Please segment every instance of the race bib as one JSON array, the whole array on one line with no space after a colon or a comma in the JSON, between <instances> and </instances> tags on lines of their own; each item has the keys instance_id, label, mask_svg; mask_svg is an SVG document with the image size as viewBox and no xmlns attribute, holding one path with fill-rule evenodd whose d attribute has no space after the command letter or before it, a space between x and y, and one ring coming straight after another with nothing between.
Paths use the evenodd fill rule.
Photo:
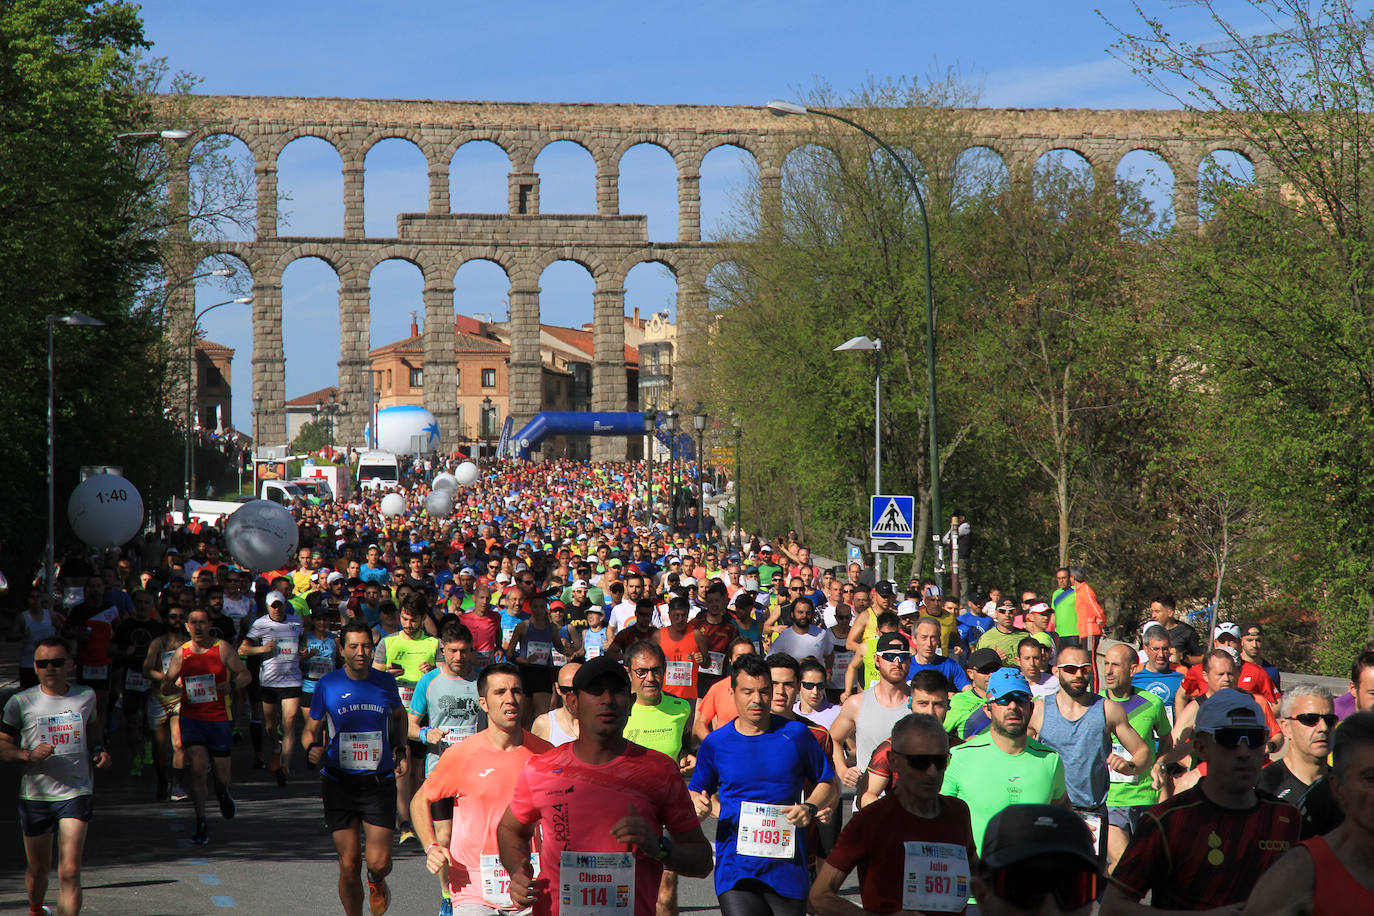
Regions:
<instances>
[{"instance_id":1,"label":"race bib","mask_svg":"<svg viewBox=\"0 0 1374 916\"><path fill-rule=\"evenodd\" d=\"M585 645L584 650L584 656L586 661L590 661L601 656L603 653L604 647L603 643L599 642L598 643Z\"/></svg>"},{"instance_id":2,"label":"race bib","mask_svg":"<svg viewBox=\"0 0 1374 916\"><path fill-rule=\"evenodd\" d=\"M693 663L689 661L667 661L666 684L670 686L690 687L693 682Z\"/></svg>"},{"instance_id":3,"label":"race bib","mask_svg":"<svg viewBox=\"0 0 1374 916\"><path fill-rule=\"evenodd\" d=\"M451 746L467 738L477 734L478 730L475 723L465 723L458 725L450 725L444 726L445 732L443 739L444 744Z\"/></svg>"},{"instance_id":4,"label":"race bib","mask_svg":"<svg viewBox=\"0 0 1374 916\"><path fill-rule=\"evenodd\" d=\"M1121 773L1108 767L1109 781L1112 783L1120 783L1133 784L1139 782L1140 774L1131 774ZM1130 753L1119 743L1113 742L1111 753L1129 761L1131 757Z\"/></svg>"},{"instance_id":5,"label":"race bib","mask_svg":"<svg viewBox=\"0 0 1374 916\"><path fill-rule=\"evenodd\" d=\"M568 661L568 658L560 652L555 649L552 652L552 662L554 666L560 668L566 665Z\"/></svg>"},{"instance_id":6,"label":"race bib","mask_svg":"<svg viewBox=\"0 0 1374 916\"><path fill-rule=\"evenodd\" d=\"M509 895L510 877L497 855L481 855L480 860L480 872L483 900L494 908L505 910L514 908ZM532 873L537 876L539 872L539 854L534 852L531 856Z\"/></svg>"},{"instance_id":7,"label":"race bib","mask_svg":"<svg viewBox=\"0 0 1374 916\"><path fill-rule=\"evenodd\" d=\"M563 851L560 860L560 916L631 916L634 910L634 857L632 853L583 853Z\"/></svg>"},{"instance_id":8,"label":"race bib","mask_svg":"<svg viewBox=\"0 0 1374 916\"><path fill-rule=\"evenodd\" d=\"M503 626L502 629L502 645L504 646L508 644L514 633L514 627L507 628Z\"/></svg>"},{"instance_id":9,"label":"race bib","mask_svg":"<svg viewBox=\"0 0 1374 916\"><path fill-rule=\"evenodd\" d=\"M963 912L968 901L970 870L965 847L956 844L928 843L909 841L903 844L905 849L902 906L904 910L940 912Z\"/></svg>"},{"instance_id":10,"label":"race bib","mask_svg":"<svg viewBox=\"0 0 1374 916\"><path fill-rule=\"evenodd\" d=\"M275 642L275 658L290 660L297 656L298 652L298 642L293 639L288 639Z\"/></svg>"},{"instance_id":11,"label":"race bib","mask_svg":"<svg viewBox=\"0 0 1374 916\"><path fill-rule=\"evenodd\" d=\"M214 674L202 674L183 679L187 702L193 705L215 702L218 696Z\"/></svg>"},{"instance_id":12,"label":"race bib","mask_svg":"<svg viewBox=\"0 0 1374 916\"><path fill-rule=\"evenodd\" d=\"M477 651L473 653L473 658L475 666L479 668L485 667L491 664L494 660L494 652L490 651Z\"/></svg>"},{"instance_id":13,"label":"race bib","mask_svg":"<svg viewBox=\"0 0 1374 916\"><path fill-rule=\"evenodd\" d=\"M68 712L39 718L39 733L41 742L51 745L55 756L79 756L85 753L83 721L78 713Z\"/></svg>"},{"instance_id":14,"label":"race bib","mask_svg":"<svg viewBox=\"0 0 1374 916\"><path fill-rule=\"evenodd\" d=\"M708 664L700 666L701 673L712 675L721 675L723 671L724 657L724 653L714 652L708 652Z\"/></svg>"},{"instance_id":15,"label":"race bib","mask_svg":"<svg viewBox=\"0 0 1374 916\"><path fill-rule=\"evenodd\" d=\"M553 646L549 642L527 642L525 657L528 664L539 665L547 665L551 662Z\"/></svg>"},{"instance_id":16,"label":"race bib","mask_svg":"<svg viewBox=\"0 0 1374 916\"><path fill-rule=\"evenodd\" d=\"M383 736L381 731L339 733L338 752L341 770L352 773L371 773L376 771L381 759L383 744Z\"/></svg>"},{"instance_id":17,"label":"race bib","mask_svg":"<svg viewBox=\"0 0 1374 916\"><path fill-rule=\"evenodd\" d=\"M408 708L410 704L415 689L413 685L404 685L398 683L398 690L403 704Z\"/></svg>"},{"instance_id":18,"label":"race bib","mask_svg":"<svg viewBox=\"0 0 1374 916\"><path fill-rule=\"evenodd\" d=\"M829 682L830 687L843 689L846 673L854 655L853 651L835 651L833 658L833 664Z\"/></svg>"},{"instance_id":19,"label":"race bib","mask_svg":"<svg viewBox=\"0 0 1374 916\"><path fill-rule=\"evenodd\" d=\"M125 690L131 692L145 692L151 688L151 681L142 674L141 670L126 669L125 686Z\"/></svg>"},{"instance_id":20,"label":"race bib","mask_svg":"<svg viewBox=\"0 0 1374 916\"><path fill-rule=\"evenodd\" d=\"M101 680L108 677L109 665L82 665L81 670L83 679L96 680Z\"/></svg>"},{"instance_id":21,"label":"race bib","mask_svg":"<svg viewBox=\"0 0 1374 916\"><path fill-rule=\"evenodd\" d=\"M176 650L169 650L161 654L161 671L166 672L169 667Z\"/></svg>"},{"instance_id":22,"label":"race bib","mask_svg":"<svg viewBox=\"0 0 1374 916\"><path fill-rule=\"evenodd\" d=\"M1092 839L1094 851L1101 851L1100 836L1102 825L1102 818L1098 815L1079 812L1079 816L1089 828Z\"/></svg>"},{"instance_id":23,"label":"race bib","mask_svg":"<svg viewBox=\"0 0 1374 916\"><path fill-rule=\"evenodd\" d=\"M307 677L313 680L318 680L333 670L333 661L331 657L327 656L312 656L309 661L307 667Z\"/></svg>"},{"instance_id":24,"label":"race bib","mask_svg":"<svg viewBox=\"0 0 1374 916\"><path fill-rule=\"evenodd\" d=\"M783 814L784 806L741 802L735 850L740 854L767 858L790 859L794 856L796 837L796 826L788 822Z\"/></svg>"}]
</instances>

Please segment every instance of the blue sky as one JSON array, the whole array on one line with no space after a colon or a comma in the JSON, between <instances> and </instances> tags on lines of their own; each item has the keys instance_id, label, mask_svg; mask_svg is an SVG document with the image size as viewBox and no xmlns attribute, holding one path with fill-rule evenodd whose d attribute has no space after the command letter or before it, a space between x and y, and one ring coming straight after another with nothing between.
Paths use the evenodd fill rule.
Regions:
<instances>
[{"instance_id":1,"label":"blue sky","mask_svg":"<svg viewBox=\"0 0 1374 916\"><path fill-rule=\"evenodd\" d=\"M369 2L150 0L142 5L147 36L172 67L200 75L204 93L385 98L583 102L760 104L773 97L794 98L823 83L842 96L869 80L926 75L954 66L981 89L982 104L999 107L1170 108L1108 52L1116 34L1094 11L1096 5L1126 23L1133 15L1121 0L996 0L964 2L763 2L704 0L691 4L602 2L556 3ZM283 279L287 398L335 383L338 352L336 281L318 262L296 262ZM293 234L337 234L343 218L338 160L328 149L300 140L287 150L279 175ZM395 214L425 209L424 162L400 140L380 145L367 162L368 234L394 234ZM621 212L648 213L652 239L672 239L676 229L676 199L671 161L645 150L622 169ZM372 275L372 347L406 336L412 310L422 312L419 275L409 267L389 261ZM551 148L538 163L544 212L585 212L594 209L594 171L581 152ZM236 348L234 422L251 429L249 306L226 306L205 319L209 337ZM574 325L590 319L592 281L579 267L555 264L542 279L544 321ZM477 157L455 168L454 205L482 209L505 205L504 168ZM505 282L499 272L469 264L457 277L458 311L502 313ZM627 281L627 303L644 311L671 307L675 287L669 274L644 264ZM730 186L742 177L742 164L722 159L703 168L704 230L715 226ZM1179 36L1200 42L1217 38L1193 8L1177 0L1140 0L1147 13L1168 20ZM208 283L197 290L201 308L230 296ZM1244 3L1234 2L1237 22L1253 16Z\"/></svg>"}]
</instances>

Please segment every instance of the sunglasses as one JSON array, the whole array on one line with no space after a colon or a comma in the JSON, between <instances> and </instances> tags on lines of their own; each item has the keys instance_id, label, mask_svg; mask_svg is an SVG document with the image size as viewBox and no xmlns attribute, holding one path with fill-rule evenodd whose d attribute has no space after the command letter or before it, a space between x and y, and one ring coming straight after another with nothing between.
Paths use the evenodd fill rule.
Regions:
<instances>
[{"instance_id":1,"label":"sunglasses","mask_svg":"<svg viewBox=\"0 0 1374 916\"><path fill-rule=\"evenodd\" d=\"M910 662L911 654L907 652L894 651L892 652L886 652L878 653L876 657L888 663L899 664Z\"/></svg>"},{"instance_id":2,"label":"sunglasses","mask_svg":"<svg viewBox=\"0 0 1374 916\"><path fill-rule=\"evenodd\" d=\"M823 681L821 682L801 682L801 688L809 690L820 690L825 686Z\"/></svg>"},{"instance_id":3,"label":"sunglasses","mask_svg":"<svg viewBox=\"0 0 1374 916\"><path fill-rule=\"evenodd\" d=\"M1262 747L1267 739L1267 729L1260 727L1239 727L1237 728L1222 728L1211 734L1213 739L1221 747L1231 750L1237 749L1243 741L1250 749Z\"/></svg>"},{"instance_id":4,"label":"sunglasses","mask_svg":"<svg viewBox=\"0 0 1374 916\"><path fill-rule=\"evenodd\" d=\"M1091 666L1088 664L1060 664L1058 669L1071 675L1076 675L1090 670Z\"/></svg>"},{"instance_id":5,"label":"sunglasses","mask_svg":"<svg viewBox=\"0 0 1374 916\"><path fill-rule=\"evenodd\" d=\"M68 658L50 658L48 659L34 659L34 666L39 669L45 669L51 667L60 667L66 665Z\"/></svg>"},{"instance_id":6,"label":"sunglasses","mask_svg":"<svg viewBox=\"0 0 1374 916\"><path fill-rule=\"evenodd\" d=\"M906 754L893 750L891 755L904 759L910 767L918 771L924 771L933 766L939 771L943 771L947 768L950 757L949 753L941 754Z\"/></svg>"},{"instance_id":7,"label":"sunglasses","mask_svg":"<svg viewBox=\"0 0 1374 916\"><path fill-rule=\"evenodd\" d=\"M631 692L624 686L619 684L613 685L601 684L581 688L581 692L596 697L600 697L605 695L609 692L613 695L627 695Z\"/></svg>"},{"instance_id":8,"label":"sunglasses","mask_svg":"<svg viewBox=\"0 0 1374 916\"><path fill-rule=\"evenodd\" d=\"M559 693L565 696L573 694L575 692L575 688L571 686L556 685Z\"/></svg>"},{"instance_id":9,"label":"sunglasses","mask_svg":"<svg viewBox=\"0 0 1374 916\"><path fill-rule=\"evenodd\" d=\"M1003 706L1007 706L1016 703L1021 704L1030 703L1032 699L1029 694L1018 692L997 697L991 701L994 705Z\"/></svg>"},{"instance_id":10,"label":"sunglasses","mask_svg":"<svg viewBox=\"0 0 1374 916\"><path fill-rule=\"evenodd\" d=\"M1019 863L990 872L988 880L995 894L1019 909L1029 912L1046 896L1053 896L1062 911L1071 911L1090 905L1097 897L1100 879L1096 872L1083 868L1057 869L1044 867L1043 863Z\"/></svg>"},{"instance_id":11,"label":"sunglasses","mask_svg":"<svg viewBox=\"0 0 1374 916\"><path fill-rule=\"evenodd\" d=\"M1308 727L1314 727L1320 722L1324 723L1330 728L1335 727L1339 720L1338 716L1331 714L1304 713L1293 716L1285 717L1289 719L1297 721L1301 724Z\"/></svg>"}]
</instances>

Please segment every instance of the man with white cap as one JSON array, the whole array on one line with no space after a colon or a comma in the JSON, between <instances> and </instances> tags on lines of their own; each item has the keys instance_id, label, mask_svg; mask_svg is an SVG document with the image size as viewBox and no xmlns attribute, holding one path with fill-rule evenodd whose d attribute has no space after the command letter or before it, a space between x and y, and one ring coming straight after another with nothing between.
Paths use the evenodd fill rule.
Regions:
<instances>
[{"instance_id":1,"label":"man with white cap","mask_svg":"<svg viewBox=\"0 0 1374 916\"><path fill-rule=\"evenodd\" d=\"M289 612L286 596L280 591L268 592L265 602L268 613L253 622L239 648L239 656L261 656L263 660L259 675L259 695L262 703L266 735L276 736L279 724L282 734L279 761L275 774L279 786L286 786L292 754L297 744L297 723L303 680L299 662L304 628L299 617Z\"/></svg>"},{"instance_id":2,"label":"man with white cap","mask_svg":"<svg viewBox=\"0 0 1374 916\"><path fill-rule=\"evenodd\" d=\"M1230 650L1240 663L1235 687L1250 693L1269 705L1271 711L1277 710L1279 698L1277 690L1269 676L1261 666L1245 660L1240 656L1241 640L1241 630L1235 623L1223 622L1216 625L1212 634L1214 645ZM1202 664L1191 666L1183 680L1181 687L1187 697L1193 697L1206 693L1206 683Z\"/></svg>"},{"instance_id":3,"label":"man with white cap","mask_svg":"<svg viewBox=\"0 0 1374 916\"><path fill-rule=\"evenodd\" d=\"M1296 808L1256 789L1268 734L1263 711L1251 695L1231 687L1218 690L1201 705L1194 727L1193 747L1207 768L1199 783L1152 808L1142 820L1112 876L1101 906L1104 913L1156 913L1162 910L1199 910L1243 904L1263 872L1299 839L1300 815ZM1152 893L1152 910L1138 902L1148 893Z\"/></svg>"}]
</instances>

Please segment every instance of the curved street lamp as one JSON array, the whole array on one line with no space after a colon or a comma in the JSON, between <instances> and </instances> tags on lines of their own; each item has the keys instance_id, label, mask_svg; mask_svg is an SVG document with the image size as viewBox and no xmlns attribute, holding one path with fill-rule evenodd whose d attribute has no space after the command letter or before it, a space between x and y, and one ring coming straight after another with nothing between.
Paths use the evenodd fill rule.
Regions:
<instances>
[{"instance_id":1,"label":"curved street lamp","mask_svg":"<svg viewBox=\"0 0 1374 916\"><path fill-rule=\"evenodd\" d=\"M694 412L693 421L697 436L697 452L696 456L697 470L698 541L702 539L702 526L704 522L704 477L703 436L708 418L704 405L699 401Z\"/></svg>"},{"instance_id":2,"label":"curved street lamp","mask_svg":"<svg viewBox=\"0 0 1374 916\"><path fill-rule=\"evenodd\" d=\"M55 368L54 329L56 325L93 328L106 326L104 322L79 311L74 311L66 315L46 315L46 321L48 333L47 474L47 535L44 566L47 595L50 600L54 597L55 587L54 479L55 475Z\"/></svg>"},{"instance_id":3,"label":"curved street lamp","mask_svg":"<svg viewBox=\"0 0 1374 916\"><path fill-rule=\"evenodd\" d=\"M927 318L926 336L930 462L931 476L931 535L934 548L934 567L936 583L943 588L943 570L940 534L941 505L937 421L937 402L935 368L935 337L932 258L929 221L919 183L905 161L881 138L860 124L834 112L813 108L781 100L771 100L764 106L775 114L782 116L811 114L831 119L850 126L864 135L891 157L906 178L917 201L921 218L924 236L925 291ZM879 464L875 457L875 467Z\"/></svg>"}]
</instances>

